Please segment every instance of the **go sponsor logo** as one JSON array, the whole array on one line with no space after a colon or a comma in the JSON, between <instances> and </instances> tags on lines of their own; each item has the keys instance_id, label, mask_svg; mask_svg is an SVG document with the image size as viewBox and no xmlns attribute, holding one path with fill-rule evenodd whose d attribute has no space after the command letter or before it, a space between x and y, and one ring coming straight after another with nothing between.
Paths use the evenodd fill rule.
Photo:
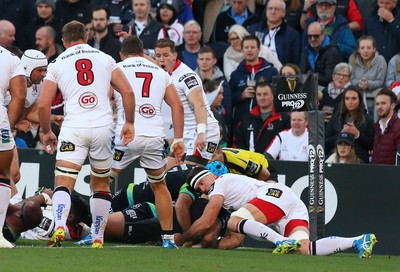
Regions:
<instances>
[{"instance_id":1,"label":"go sponsor logo","mask_svg":"<svg viewBox=\"0 0 400 272\"><path fill-rule=\"evenodd\" d=\"M79 103L81 107L85 109L89 109L94 108L97 104L98 103L98 99L97 97L94 93L90 92L84 92L79 98Z\"/></svg>"}]
</instances>

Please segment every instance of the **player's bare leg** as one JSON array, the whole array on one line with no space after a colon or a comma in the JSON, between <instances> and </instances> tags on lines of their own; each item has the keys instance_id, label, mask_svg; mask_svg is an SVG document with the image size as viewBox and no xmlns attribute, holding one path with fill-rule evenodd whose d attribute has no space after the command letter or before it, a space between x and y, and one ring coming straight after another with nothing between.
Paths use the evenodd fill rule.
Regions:
<instances>
[{"instance_id":1,"label":"player's bare leg","mask_svg":"<svg viewBox=\"0 0 400 272\"><path fill-rule=\"evenodd\" d=\"M2 231L9 203L11 190L10 188L10 184L9 171L11 162L13 155L13 150L8 150L6 151L0 151L0 248L11 248L14 246L4 238Z\"/></svg>"},{"instance_id":2,"label":"player's bare leg","mask_svg":"<svg viewBox=\"0 0 400 272\"><path fill-rule=\"evenodd\" d=\"M163 247L168 248L177 248L177 247L174 241L173 224L172 216L173 217L172 199L165 182L165 165L163 168L155 170L145 169L152 189L154 193L156 210L160 223L162 231Z\"/></svg>"},{"instance_id":3,"label":"player's bare leg","mask_svg":"<svg viewBox=\"0 0 400 272\"><path fill-rule=\"evenodd\" d=\"M64 239L66 226L66 223L71 206L71 197L70 195L75 185L76 179L81 168L81 166L77 164L66 161L60 160L56 162L55 175L55 188L52 199L53 207L53 212L55 223L54 232L52 236L48 242L48 246L53 247L60 247Z\"/></svg>"},{"instance_id":4,"label":"player's bare leg","mask_svg":"<svg viewBox=\"0 0 400 272\"><path fill-rule=\"evenodd\" d=\"M91 229L92 237L93 241L92 248L102 248L104 243L104 233L107 223L109 215L109 211L111 206L111 198L112 200L110 189L110 179L109 175L110 173L110 169L97 169L92 167L91 176L91 187L93 191L93 194L91 203L90 208L92 216L92 224Z\"/></svg>"}]
</instances>

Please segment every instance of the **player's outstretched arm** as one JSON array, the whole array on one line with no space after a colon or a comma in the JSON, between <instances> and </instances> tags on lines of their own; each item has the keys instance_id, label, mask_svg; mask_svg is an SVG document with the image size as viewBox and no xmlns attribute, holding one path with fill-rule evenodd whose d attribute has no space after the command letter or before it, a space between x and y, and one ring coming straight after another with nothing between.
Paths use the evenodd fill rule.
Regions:
<instances>
[{"instance_id":1,"label":"player's outstretched arm","mask_svg":"<svg viewBox=\"0 0 400 272\"><path fill-rule=\"evenodd\" d=\"M57 145L57 138L51 130L51 123L50 125L51 117L51 104L54 98L57 91L58 86L54 81L44 79L43 86L38 102L38 109L40 128L41 134L41 140L46 152L53 155L55 149Z\"/></svg>"},{"instance_id":2,"label":"player's outstretched arm","mask_svg":"<svg viewBox=\"0 0 400 272\"><path fill-rule=\"evenodd\" d=\"M259 180L267 181L269 179L270 175L270 173L268 169L263 166L260 167L262 168L260 172L255 178Z\"/></svg>"},{"instance_id":3,"label":"player's outstretched arm","mask_svg":"<svg viewBox=\"0 0 400 272\"><path fill-rule=\"evenodd\" d=\"M242 246L245 236L242 234L232 232L228 230L227 231L224 237L223 236L221 240L219 240L217 245L218 247L218 249L233 249Z\"/></svg>"},{"instance_id":4,"label":"player's outstretched arm","mask_svg":"<svg viewBox=\"0 0 400 272\"><path fill-rule=\"evenodd\" d=\"M173 151L175 155L175 163L179 163L181 159L185 152L184 147L183 141L184 113L183 107L174 85L171 84L167 86L165 95L164 100L170 107L172 111L172 116L174 131L174 140L171 146L172 153Z\"/></svg>"},{"instance_id":5,"label":"player's outstretched arm","mask_svg":"<svg viewBox=\"0 0 400 272\"><path fill-rule=\"evenodd\" d=\"M188 99L190 103L193 107L195 112L195 116L197 124L197 139L195 145L197 146L195 147L202 151L205 147L206 143L206 136L205 136L207 121L207 115L205 103L203 99L203 94L202 96L203 90L199 87L197 87L189 94Z\"/></svg>"},{"instance_id":6,"label":"player's outstretched arm","mask_svg":"<svg viewBox=\"0 0 400 272\"><path fill-rule=\"evenodd\" d=\"M190 208L193 202L193 200L191 196L185 193L180 193L176 201L175 206L175 211L177 218L179 224L183 231L189 230L191 223Z\"/></svg>"},{"instance_id":7,"label":"player's outstretched arm","mask_svg":"<svg viewBox=\"0 0 400 272\"><path fill-rule=\"evenodd\" d=\"M26 94L27 94L26 81L25 76L21 75L20 75L13 77L10 81L9 87L9 91L11 95L11 100L8 106L8 116L10 124L11 129L13 129L20 118L23 114L25 102Z\"/></svg>"},{"instance_id":8,"label":"player's outstretched arm","mask_svg":"<svg viewBox=\"0 0 400 272\"><path fill-rule=\"evenodd\" d=\"M191 241L197 237L203 235L208 229L212 227L215 221L216 221L224 200L223 196L219 195L215 195L210 198L208 203L201 217L193 223L189 229L183 233L181 237L182 243L187 241Z\"/></svg>"},{"instance_id":9,"label":"player's outstretched arm","mask_svg":"<svg viewBox=\"0 0 400 272\"><path fill-rule=\"evenodd\" d=\"M122 140L122 144L126 145L134 139L134 120L135 100L134 93L132 88L129 82L124 74L120 68L115 68L112 73L111 84L114 89L121 94L125 113L125 123L121 131L121 135L120 136Z\"/></svg>"}]
</instances>

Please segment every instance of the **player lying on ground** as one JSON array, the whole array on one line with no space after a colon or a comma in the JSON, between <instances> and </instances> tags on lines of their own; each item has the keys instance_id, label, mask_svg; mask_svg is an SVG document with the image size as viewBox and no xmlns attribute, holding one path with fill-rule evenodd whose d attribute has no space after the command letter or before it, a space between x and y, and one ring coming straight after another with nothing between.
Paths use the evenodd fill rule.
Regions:
<instances>
[{"instance_id":1,"label":"player lying on ground","mask_svg":"<svg viewBox=\"0 0 400 272\"><path fill-rule=\"evenodd\" d=\"M318 255L327 255L353 248L358 252L359 258L369 258L372 253L372 248L377 241L374 234L369 234L348 238L334 236L320 239L316 241L309 241L308 210L299 197L289 187L279 183L267 183L241 175L227 174L217 177L205 168L197 166L188 176L188 183L197 191L208 195L209 201L202 216L186 231L182 235L178 242L190 241L195 237L203 235L207 229L215 220L221 208L234 210L228 223L228 229L234 232L244 234L258 240L274 242L276 247L273 253L285 253L295 250L299 250L301 254ZM279 232L274 231L268 225L274 224Z\"/></svg>"}]
</instances>

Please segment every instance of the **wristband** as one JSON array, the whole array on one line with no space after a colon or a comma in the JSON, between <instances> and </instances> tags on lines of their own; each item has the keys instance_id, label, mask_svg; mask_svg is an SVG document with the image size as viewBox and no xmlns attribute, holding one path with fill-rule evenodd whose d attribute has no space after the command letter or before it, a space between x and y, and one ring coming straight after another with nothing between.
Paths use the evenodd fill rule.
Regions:
<instances>
[{"instance_id":1,"label":"wristband","mask_svg":"<svg viewBox=\"0 0 400 272\"><path fill-rule=\"evenodd\" d=\"M204 123L200 123L198 124L197 125L197 134L204 133L206 132L206 124Z\"/></svg>"},{"instance_id":2,"label":"wristband","mask_svg":"<svg viewBox=\"0 0 400 272\"><path fill-rule=\"evenodd\" d=\"M306 10L302 10L302 14L307 14L309 12Z\"/></svg>"},{"instance_id":3,"label":"wristband","mask_svg":"<svg viewBox=\"0 0 400 272\"><path fill-rule=\"evenodd\" d=\"M177 138L176 140L175 138L170 146L170 149L173 153L174 151L174 145L180 142L183 142L183 138Z\"/></svg>"},{"instance_id":4,"label":"wristband","mask_svg":"<svg viewBox=\"0 0 400 272\"><path fill-rule=\"evenodd\" d=\"M44 198L45 199L45 203L46 205L50 205L52 204L52 200L49 195L43 192L41 194Z\"/></svg>"}]
</instances>

